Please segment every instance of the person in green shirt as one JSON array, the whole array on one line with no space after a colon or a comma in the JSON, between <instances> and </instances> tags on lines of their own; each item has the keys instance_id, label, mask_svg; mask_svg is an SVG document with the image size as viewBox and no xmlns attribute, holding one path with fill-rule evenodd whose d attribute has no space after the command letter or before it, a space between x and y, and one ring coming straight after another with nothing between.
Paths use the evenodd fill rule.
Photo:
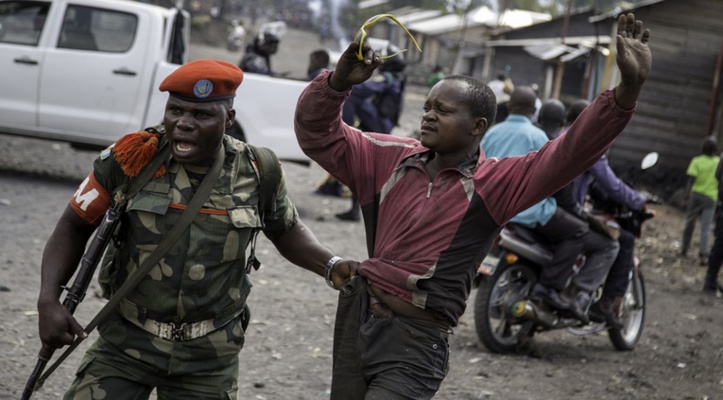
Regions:
<instances>
[{"instance_id":1,"label":"person in green shirt","mask_svg":"<svg viewBox=\"0 0 723 400\"><path fill-rule=\"evenodd\" d=\"M715 238L708 261L708 266L705 279L704 278L703 292L709 294L716 295L720 292L723 293L723 285L719 284L718 277L719 273L723 264L723 187L721 187L721 179L723 172L723 158L718 165L715 175L718 180L718 198L715 222L714 233Z\"/></svg>"},{"instance_id":2,"label":"person in green shirt","mask_svg":"<svg viewBox=\"0 0 723 400\"><path fill-rule=\"evenodd\" d=\"M432 87L446 76L445 69L440 65L436 65L432 71L430 75L427 80L427 86Z\"/></svg>"},{"instance_id":3,"label":"person in green shirt","mask_svg":"<svg viewBox=\"0 0 723 400\"><path fill-rule=\"evenodd\" d=\"M701 221L700 246L699 253L701 266L707 265L707 260L710 253L709 241L712 221L713 221L718 195L718 180L715 175L716 169L720 159L717 155L717 142L715 138L708 136L704 141L702 147L702 154L695 157L691 160L686 173L689 177L686 189L685 202L687 209L686 221L683 236L683 241L681 251L681 256L686 256L689 249L697 218Z\"/></svg>"}]
</instances>

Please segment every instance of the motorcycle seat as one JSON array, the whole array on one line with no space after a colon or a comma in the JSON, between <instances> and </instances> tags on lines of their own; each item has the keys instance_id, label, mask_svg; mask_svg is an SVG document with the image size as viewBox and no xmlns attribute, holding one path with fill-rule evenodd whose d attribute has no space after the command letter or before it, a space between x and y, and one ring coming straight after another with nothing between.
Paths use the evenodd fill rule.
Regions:
<instances>
[{"instance_id":1,"label":"motorcycle seat","mask_svg":"<svg viewBox=\"0 0 723 400\"><path fill-rule=\"evenodd\" d=\"M549 241L542 235L530 229L511 223L504 228L500 234L499 246L507 249L544 267L552 262L553 253L550 249Z\"/></svg>"},{"instance_id":2,"label":"motorcycle seat","mask_svg":"<svg viewBox=\"0 0 723 400\"><path fill-rule=\"evenodd\" d=\"M551 242L542 234L530 228L520 225L513 223L508 223L507 226L508 229L521 239L529 243L534 244L540 244L548 248L552 247L551 246Z\"/></svg>"}]
</instances>

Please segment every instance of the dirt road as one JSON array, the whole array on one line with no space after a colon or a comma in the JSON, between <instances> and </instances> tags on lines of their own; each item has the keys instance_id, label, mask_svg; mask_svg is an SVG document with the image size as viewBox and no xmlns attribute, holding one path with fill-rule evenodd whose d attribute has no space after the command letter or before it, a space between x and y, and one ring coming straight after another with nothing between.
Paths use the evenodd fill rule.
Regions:
<instances>
[{"instance_id":1,"label":"dirt road","mask_svg":"<svg viewBox=\"0 0 723 400\"><path fill-rule=\"evenodd\" d=\"M697 266L696 259L677 259L675 243L682 232L681 212L663 205L657 207L659 216L648 223L638 249L644 265L648 297L647 315L643 337L634 352L616 352L604 333L583 337L560 332L537 335L528 354L498 355L487 352L477 339L472 318L472 294L466 313L451 339L451 370L436 398L443 400L490 399L723 399L723 299L704 296L700 292L704 269ZM0 135L0 359L0 399L18 399L38 352L36 302L42 249L54 224L81 180L86 176L96 153L78 152L65 145ZM255 285L250 300L253 314L246 345L241 354L240 399L283 400L327 399L330 381L332 334L336 296L319 277L289 265L264 238L259 245L263 267L251 275ZM362 224L337 221L332 215L349 207L349 200L315 195L312 190L325 174L317 166L308 167L286 164L290 192L304 220L323 242L342 256L364 259L365 249ZM34 399L59 399L70 382L87 342L59 368ZM417 125L422 89L410 90L403 129L397 134L406 134ZM95 283L76 314L81 324L87 323L104 302L94 294L98 287Z\"/></svg>"},{"instance_id":2,"label":"dirt road","mask_svg":"<svg viewBox=\"0 0 723 400\"><path fill-rule=\"evenodd\" d=\"M536 336L532 353L524 355L492 355L480 345L473 326L471 305L452 337L451 371L437 398L450 400L494 398L505 399L564 399L581 397L600 399L723 399L723 299L707 297L699 293L703 271L693 260L676 259L672 243L678 238L682 224L680 212L658 205L659 217L648 223L639 247L645 266L648 294L648 313L643 338L634 352L615 352L604 333L581 338L559 331ZM75 151L61 144L0 136L0 316L0 399L16 399L35 362L37 351L35 302L37 293L41 252L53 225L96 154ZM247 343L242 353L240 384L244 399L326 399L330 380L332 333L336 295L319 278L287 264L264 239L260 245L263 268L252 275L255 285L251 300L253 315ZM316 196L312 190L324 173L317 167L286 165L292 196L306 222L322 241L341 255L362 259L365 254L362 224L335 221L333 214L346 208L349 200ZM36 399L56 399L69 384L82 351L77 351L51 378ZM102 305L102 300L91 294L78 310L79 321L87 323Z\"/></svg>"}]
</instances>

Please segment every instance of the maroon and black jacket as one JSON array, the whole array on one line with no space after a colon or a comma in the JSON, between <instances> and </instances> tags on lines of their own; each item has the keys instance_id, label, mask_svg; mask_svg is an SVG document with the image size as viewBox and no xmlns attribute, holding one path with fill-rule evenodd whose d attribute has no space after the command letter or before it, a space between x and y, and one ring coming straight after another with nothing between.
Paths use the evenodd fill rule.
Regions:
<instances>
[{"instance_id":1,"label":"maroon and black jacket","mask_svg":"<svg viewBox=\"0 0 723 400\"><path fill-rule=\"evenodd\" d=\"M361 203L366 227L369 258L360 264L358 273L380 288L418 307L442 316L455 327L464 311L477 268L504 224L516 214L554 193L587 169L602 156L628 122L633 112L622 110L616 105L613 91L605 91L584 111L566 135L525 156L500 159L486 158L481 150L478 157L467 161L457 167L443 170L431 181L423 168L431 152L414 139L389 135L362 132L343 123L340 117L342 105L350 92L338 93L328 86L329 71L313 80L302 94L297 105L295 127L298 141L306 154L352 190Z\"/></svg>"}]
</instances>

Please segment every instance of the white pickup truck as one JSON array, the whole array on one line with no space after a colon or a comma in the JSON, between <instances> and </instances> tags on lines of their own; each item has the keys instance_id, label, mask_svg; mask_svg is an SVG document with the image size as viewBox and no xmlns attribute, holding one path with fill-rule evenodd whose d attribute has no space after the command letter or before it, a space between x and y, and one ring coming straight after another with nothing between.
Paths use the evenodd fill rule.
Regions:
<instances>
[{"instance_id":1,"label":"white pickup truck","mask_svg":"<svg viewBox=\"0 0 723 400\"><path fill-rule=\"evenodd\" d=\"M81 148L106 147L124 134L161 123L168 94L157 91L160 82L177 67L188 60L189 26L188 12L124 0L0 0L0 133L63 141ZM247 73L235 99L236 123L229 133L252 144L272 148L281 159L305 163L309 160L300 149L293 133L293 115L296 102L306 83L297 81Z\"/></svg>"}]
</instances>

